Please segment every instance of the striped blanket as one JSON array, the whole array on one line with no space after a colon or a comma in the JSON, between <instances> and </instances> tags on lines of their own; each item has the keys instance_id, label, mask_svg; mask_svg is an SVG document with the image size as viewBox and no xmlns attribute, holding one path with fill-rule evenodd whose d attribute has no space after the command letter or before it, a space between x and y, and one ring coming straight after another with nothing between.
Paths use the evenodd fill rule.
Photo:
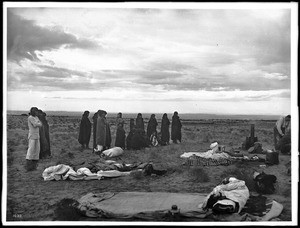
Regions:
<instances>
[{"instance_id":1,"label":"striped blanket","mask_svg":"<svg viewBox=\"0 0 300 228\"><path fill-rule=\"evenodd\" d=\"M216 166L223 165L227 166L231 164L232 164L232 159L228 158L220 158L216 159L210 158L205 158L197 156L196 157L195 155L188 158L186 158L186 160L185 164L189 166Z\"/></svg>"}]
</instances>

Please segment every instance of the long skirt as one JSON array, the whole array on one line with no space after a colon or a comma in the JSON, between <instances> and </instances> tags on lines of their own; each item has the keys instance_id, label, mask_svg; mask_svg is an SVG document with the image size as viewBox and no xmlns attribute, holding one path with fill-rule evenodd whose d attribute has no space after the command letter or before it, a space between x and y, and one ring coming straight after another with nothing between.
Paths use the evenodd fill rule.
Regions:
<instances>
[{"instance_id":1,"label":"long skirt","mask_svg":"<svg viewBox=\"0 0 300 228\"><path fill-rule=\"evenodd\" d=\"M116 134L115 146L117 147L121 147L121 148L125 149L125 138L126 138L125 134L125 130L122 128L118 128Z\"/></svg>"},{"instance_id":2,"label":"long skirt","mask_svg":"<svg viewBox=\"0 0 300 228\"><path fill-rule=\"evenodd\" d=\"M28 145L29 147L27 151L26 159L29 160L39 160L40 146L40 140L38 139L29 139L29 145Z\"/></svg>"}]
</instances>

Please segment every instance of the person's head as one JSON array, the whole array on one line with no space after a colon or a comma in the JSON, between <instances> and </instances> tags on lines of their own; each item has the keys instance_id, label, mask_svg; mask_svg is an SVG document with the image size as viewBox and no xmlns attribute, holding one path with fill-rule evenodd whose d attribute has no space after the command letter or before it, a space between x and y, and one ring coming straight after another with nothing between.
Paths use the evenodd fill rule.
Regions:
<instances>
[{"instance_id":1,"label":"person's head","mask_svg":"<svg viewBox=\"0 0 300 228\"><path fill-rule=\"evenodd\" d=\"M38 109L37 114L38 117L40 118L44 118L44 115L42 110L40 109Z\"/></svg>"},{"instance_id":2,"label":"person's head","mask_svg":"<svg viewBox=\"0 0 300 228\"><path fill-rule=\"evenodd\" d=\"M83 116L88 117L90 112L88 111L84 111Z\"/></svg>"},{"instance_id":3,"label":"person's head","mask_svg":"<svg viewBox=\"0 0 300 228\"><path fill-rule=\"evenodd\" d=\"M285 118L285 121L290 121L291 119L291 115L287 115Z\"/></svg>"},{"instance_id":4,"label":"person's head","mask_svg":"<svg viewBox=\"0 0 300 228\"><path fill-rule=\"evenodd\" d=\"M98 110L98 115L101 117L105 117L107 113L106 111L102 110Z\"/></svg>"},{"instance_id":5,"label":"person's head","mask_svg":"<svg viewBox=\"0 0 300 228\"><path fill-rule=\"evenodd\" d=\"M29 114L33 116L37 116L38 112L38 108L37 107L33 107L30 109L30 113Z\"/></svg>"},{"instance_id":6,"label":"person's head","mask_svg":"<svg viewBox=\"0 0 300 228\"><path fill-rule=\"evenodd\" d=\"M164 113L163 116L163 118L167 118L167 113Z\"/></svg>"},{"instance_id":7,"label":"person's head","mask_svg":"<svg viewBox=\"0 0 300 228\"><path fill-rule=\"evenodd\" d=\"M155 114L151 114L151 118L155 118Z\"/></svg>"},{"instance_id":8,"label":"person's head","mask_svg":"<svg viewBox=\"0 0 300 228\"><path fill-rule=\"evenodd\" d=\"M122 113L120 111L117 115L117 117L122 118Z\"/></svg>"},{"instance_id":9,"label":"person's head","mask_svg":"<svg viewBox=\"0 0 300 228\"><path fill-rule=\"evenodd\" d=\"M174 116L178 116L178 112L176 110L174 113Z\"/></svg>"},{"instance_id":10,"label":"person's head","mask_svg":"<svg viewBox=\"0 0 300 228\"><path fill-rule=\"evenodd\" d=\"M143 114L139 113L138 112L137 117L142 117L142 115Z\"/></svg>"}]
</instances>

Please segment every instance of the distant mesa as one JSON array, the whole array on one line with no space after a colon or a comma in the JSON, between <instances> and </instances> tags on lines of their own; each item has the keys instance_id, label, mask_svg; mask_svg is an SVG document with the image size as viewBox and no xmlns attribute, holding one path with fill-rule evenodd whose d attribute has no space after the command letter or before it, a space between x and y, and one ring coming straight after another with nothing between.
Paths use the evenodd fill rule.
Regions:
<instances>
[{"instance_id":1,"label":"distant mesa","mask_svg":"<svg viewBox=\"0 0 300 228\"><path fill-rule=\"evenodd\" d=\"M20 115L22 116L28 116L28 115L23 113L23 114Z\"/></svg>"}]
</instances>

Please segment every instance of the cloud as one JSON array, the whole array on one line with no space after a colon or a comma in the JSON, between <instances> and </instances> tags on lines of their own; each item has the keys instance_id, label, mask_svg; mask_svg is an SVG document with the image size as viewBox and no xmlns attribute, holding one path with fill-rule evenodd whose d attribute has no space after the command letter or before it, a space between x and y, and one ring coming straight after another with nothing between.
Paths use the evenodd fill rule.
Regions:
<instances>
[{"instance_id":1,"label":"cloud","mask_svg":"<svg viewBox=\"0 0 300 228\"><path fill-rule=\"evenodd\" d=\"M266 73L264 76L265 78L270 79L279 80L279 81L288 79L288 76L286 75L284 75L280 73Z\"/></svg>"},{"instance_id":2,"label":"cloud","mask_svg":"<svg viewBox=\"0 0 300 228\"><path fill-rule=\"evenodd\" d=\"M60 27L57 26L53 27L43 27L36 25L33 20L27 20L22 17L15 15L10 8L7 12L7 49L8 59L18 62L25 58L34 61L38 61L39 57L36 51L49 51L61 48L61 47L65 46L65 48L80 48L87 49L99 47L99 46L95 41L85 38L78 38L74 35L66 32Z\"/></svg>"}]
</instances>

